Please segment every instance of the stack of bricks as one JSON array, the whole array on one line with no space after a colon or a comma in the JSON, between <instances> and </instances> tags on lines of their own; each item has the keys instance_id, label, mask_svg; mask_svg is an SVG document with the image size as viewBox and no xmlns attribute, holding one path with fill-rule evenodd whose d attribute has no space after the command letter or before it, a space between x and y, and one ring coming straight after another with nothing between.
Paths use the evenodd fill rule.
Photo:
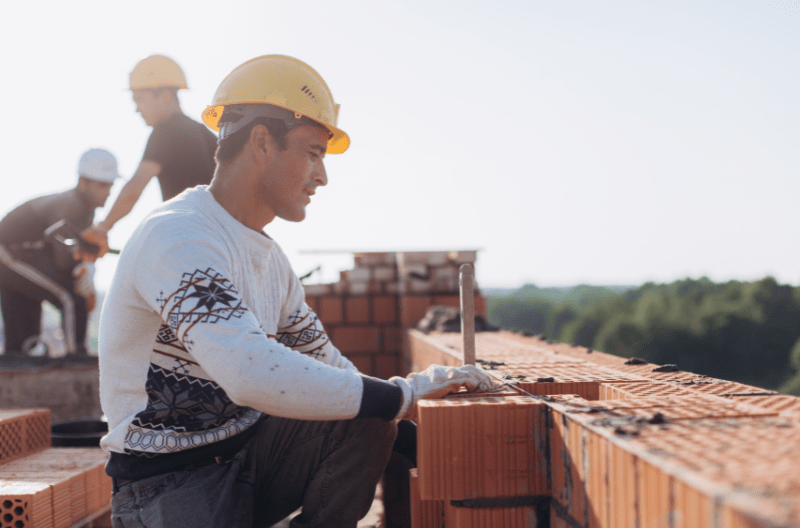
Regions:
<instances>
[{"instance_id":1,"label":"stack of bricks","mask_svg":"<svg viewBox=\"0 0 800 528\"><path fill-rule=\"evenodd\" d=\"M771 528L800 526L800 398L778 394L760 388L681 371L674 367L655 365L509 332L476 334L476 352L480 363L510 385L497 394L472 395L461 393L438 400L423 400L418 407L418 469L411 473L412 525L416 528L522 527L585 528L602 527ZM460 364L460 335L407 331L407 353L414 364L424 367L429 363Z\"/></svg>"},{"instance_id":2,"label":"stack of bricks","mask_svg":"<svg viewBox=\"0 0 800 528\"><path fill-rule=\"evenodd\" d=\"M0 411L0 528L65 528L82 525L108 509L111 498L111 481L104 469L106 454L98 448L50 448L50 414L48 409L30 409L26 410Z\"/></svg>"},{"instance_id":3,"label":"stack of bricks","mask_svg":"<svg viewBox=\"0 0 800 528\"><path fill-rule=\"evenodd\" d=\"M307 304L318 315L334 345L353 362L362 373L386 379L394 375L405 375L412 367L401 355L404 328L415 326L424 316L428 308L435 305L459 307L459 267L464 263L474 264L477 255L476 251L420 251L416 252L363 252L354 254L354 269L340 272L340 282L331 284L310 284L304 286ZM476 313L485 316L487 309L486 297L476 294Z\"/></svg>"}]
</instances>

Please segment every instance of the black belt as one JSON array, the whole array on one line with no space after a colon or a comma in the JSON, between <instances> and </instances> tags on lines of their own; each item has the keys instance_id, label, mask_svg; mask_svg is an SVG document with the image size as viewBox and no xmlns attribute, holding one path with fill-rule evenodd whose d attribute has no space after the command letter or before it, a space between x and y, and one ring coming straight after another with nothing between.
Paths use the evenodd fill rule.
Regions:
<instances>
[{"instance_id":1,"label":"black belt","mask_svg":"<svg viewBox=\"0 0 800 528\"><path fill-rule=\"evenodd\" d=\"M229 455L219 455L208 458L204 458L199 461L169 469L169 470L162 473L157 473L143 477L140 479L126 479L112 478L112 492L114 493L118 492L121 487L128 484L149 478L155 477L160 475L180 471L193 470L213 464L222 465L233 459L238 451L236 451Z\"/></svg>"}]
</instances>

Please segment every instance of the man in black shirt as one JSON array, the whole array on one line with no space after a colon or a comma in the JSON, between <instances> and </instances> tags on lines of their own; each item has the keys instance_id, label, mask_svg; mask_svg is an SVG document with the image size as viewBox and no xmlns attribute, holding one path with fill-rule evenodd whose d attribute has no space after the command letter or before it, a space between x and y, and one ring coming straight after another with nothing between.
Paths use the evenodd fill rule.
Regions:
<instances>
[{"instance_id":1,"label":"man in black shirt","mask_svg":"<svg viewBox=\"0 0 800 528\"><path fill-rule=\"evenodd\" d=\"M96 257L102 256L108 250L107 233L117 222L131 211L146 186L155 175L159 179L163 200L169 200L186 189L202 184L209 184L216 166L214 158L217 139L206 127L183 114L177 95L177 90L187 88L183 72L175 62L165 56L153 55L139 62L130 75L130 87L136 107L147 125L153 128L140 164L135 173L123 188L105 219L93 225L81 234L82 238L99 246L100 250Z\"/></svg>"},{"instance_id":2,"label":"man in black shirt","mask_svg":"<svg viewBox=\"0 0 800 528\"><path fill-rule=\"evenodd\" d=\"M86 355L85 339L88 314L94 307L93 265L75 259L74 248L61 244L45 234L46 230L61 220L77 232L92 224L95 209L104 206L114 180L118 177L116 158L106 150L92 149L82 155L79 165L79 179L76 187L64 192L35 198L17 207L0 220L0 300L5 338L4 355L9 356L21 356L38 340L42 311L41 302L46 299L61 311L63 328L68 354Z\"/></svg>"}]
</instances>

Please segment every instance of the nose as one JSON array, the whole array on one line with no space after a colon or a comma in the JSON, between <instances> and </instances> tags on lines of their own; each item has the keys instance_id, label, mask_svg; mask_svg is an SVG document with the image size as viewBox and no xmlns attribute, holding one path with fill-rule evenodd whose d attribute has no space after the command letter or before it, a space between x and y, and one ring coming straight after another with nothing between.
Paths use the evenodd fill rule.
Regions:
<instances>
[{"instance_id":1,"label":"nose","mask_svg":"<svg viewBox=\"0 0 800 528\"><path fill-rule=\"evenodd\" d=\"M327 185L328 181L326 170L323 161L320 161L317 170L315 171L314 180L319 183L317 185L323 186Z\"/></svg>"}]
</instances>

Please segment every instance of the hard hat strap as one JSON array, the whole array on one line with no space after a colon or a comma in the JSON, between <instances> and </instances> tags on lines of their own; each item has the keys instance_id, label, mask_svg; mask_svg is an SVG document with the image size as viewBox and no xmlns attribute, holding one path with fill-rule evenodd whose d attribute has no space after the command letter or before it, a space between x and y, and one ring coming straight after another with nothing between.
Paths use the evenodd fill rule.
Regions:
<instances>
[{"instance_id":1,"label":"hard hat strap","mask_svg":"<svg viewBox=\"0 0 800 528\"><path fill-rule=\"evenodd\" d=\"M299 113L279 107L268 104L248 104L246 105L233 105L225 107L219 125L219 140L223 140L229 137L249 124L254 120L260 118L269 118L278 119L284 122L286 128L290 130L296 126L305 125L321 126L318 123L310 119Z\"/></svg>"}]
</instances>

